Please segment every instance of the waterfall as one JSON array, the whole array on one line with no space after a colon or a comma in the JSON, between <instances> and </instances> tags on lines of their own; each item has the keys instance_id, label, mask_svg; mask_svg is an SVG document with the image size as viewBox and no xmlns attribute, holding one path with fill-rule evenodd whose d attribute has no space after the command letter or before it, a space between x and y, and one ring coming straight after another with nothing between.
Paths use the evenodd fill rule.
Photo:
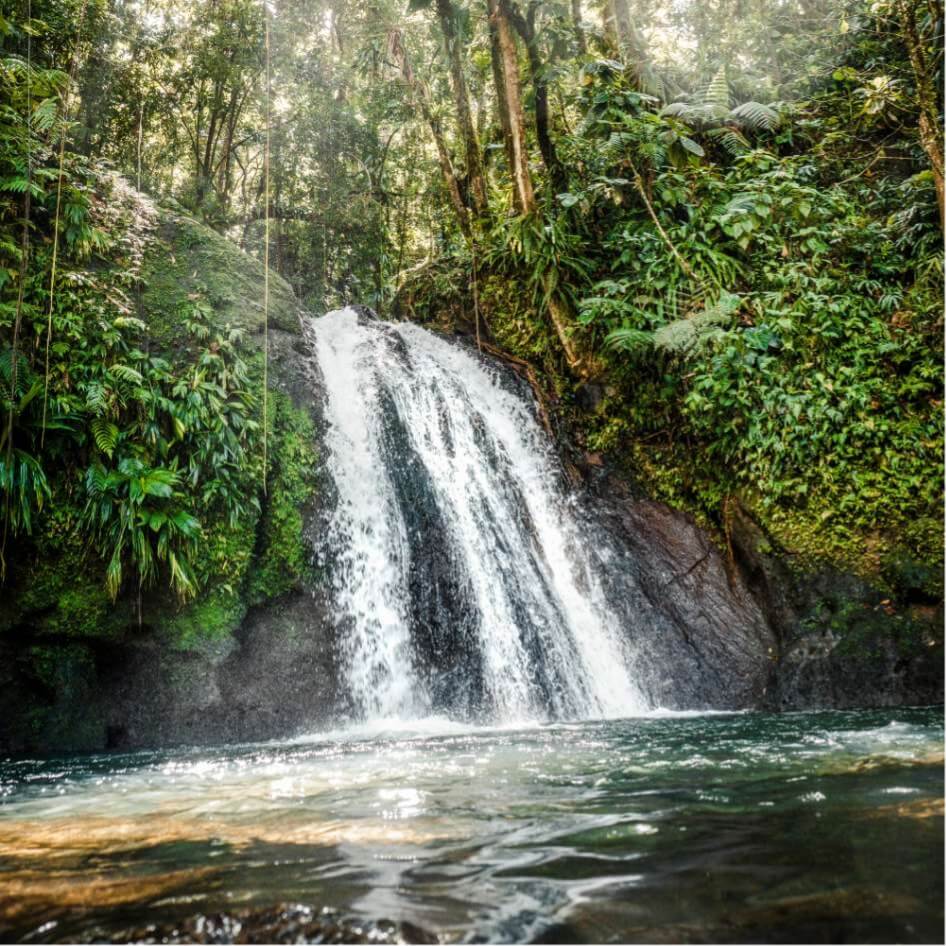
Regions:
<instances>
[{"instance_id":1,"label":"waterfall","mask_svg":"<svg viewBox=\"0 0 946 946\"><path fill-rule=\"evenodd\" d=\"M330 521L317 540L318 559L326 566L338 625L339 643L354 713L359 718L412 717L436 713L478 721L625 716L646 708L634 681L633 654L603 591L602 552L583 528L546 434L536 419L532 399L475 351L409 323L385 323L344 308L312 320L308 325L325 391L324 461L337 495Z\"/></svg>"}]
</instances>

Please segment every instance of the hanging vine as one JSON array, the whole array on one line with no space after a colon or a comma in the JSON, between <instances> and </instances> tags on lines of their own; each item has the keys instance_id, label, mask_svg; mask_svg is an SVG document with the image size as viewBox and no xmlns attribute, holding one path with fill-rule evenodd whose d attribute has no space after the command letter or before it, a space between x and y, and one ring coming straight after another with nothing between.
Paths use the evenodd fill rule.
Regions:
<instances>
[{"instance_id":1,"label":"hanging vine","mask_svg":"<svg viewBox=\"0 0 946 946\"><path fill-rule=\"evenodd\" d=\"M18 285L11 348L10 383L10 394L6 434L6 464L8 475L15 477L13 466L14 415L18 382L18 351L30 247L30 226L32 183L32 1L27 0L27 20L26 41L27 45L26 100L25 184L18 279ZM5 551L8 537L12 489L5 489L4 494L4 522L3 535L0 541L0 578L5 577L6 571Z\"/></svg>"}]
</instances>

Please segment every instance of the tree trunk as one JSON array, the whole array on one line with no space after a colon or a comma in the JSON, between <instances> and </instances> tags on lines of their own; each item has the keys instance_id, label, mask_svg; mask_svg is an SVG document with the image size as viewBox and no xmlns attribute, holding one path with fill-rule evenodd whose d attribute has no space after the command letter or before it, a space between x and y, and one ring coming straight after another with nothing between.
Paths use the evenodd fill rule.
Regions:
<instances>
[{"instance_id":1,"label":"tree trunk","mask_svg":"<svg viewBox=\"0 0 946 946\"><path fill-rule=\"evenodd\" d=\"M646 47L643 38L635 26L630 11L628 0L608 0L606 11L606 30L616 42L620 58L632 69L637 85L642 86L647 69Z\"/></svg>"},{"instance_id":2,"label":"tree trunk","mask_svg":"<svg viewBox=\"0 0 946 946\"><path fill-rule=\"evenodd\" d=\"M487 206L487 194L480 147L473 121L464 69L461 40L457 26L456 9L451 0L437 0L437 8L446 47L459 125L465 148L467 176L473 211L480 217L485 213Z\"/></svg>"},{"instance_id":3,"label":"tree trunk","mask_svg":"<svg viewBox=\"0 0 946 946\"><path fill-rule=\"evenodd\" d=\"M387 54L389 61L396 64L405 85L414 93L422 115L431 130L445 184L462 232L468 237L471 231L468 211L460 190L458 179L444 138L442 128L432 109L428 90L423 82L417 78L414 74L402 42L400 30L390 30L387 41Z\"/></svg>"},{"instance_id":4,"label":"tree trunk","mask_svg":"<svg viewBox=\"0 0 946 946\"><path fill-rule=\"evenodd\" d=\"M571 13L576 41L579 53L584 55L587 51L587 43L583 26L582 25L582 17L581 0L571 0Z\"/></svg>"},{"instance_id":5,"label":"tree trunk","mask_svg":"<svg viewBox=\"0 0 946 946\"><path fill-rule=\"evenodd\" d=\"M530 4L527 16L523 16L512 0L500 0L503 8L512 24L526 46L531 80L534 93L534 106L536 137L543 160L553 185L556 191L563 191L567 185L563 169L559 161L550 130L548 87L539 51L535 25L535 18L539 5L533 0Z\"/></svg>"},{"instance_id":6,"label":"tree trunk","mask_svg":"<svg viewBox=\"0 0 946 946\"><path fill-rule=\"evenodd\" d=\"M520 214L533 214L537 208L528 162L515 37L502 0L487 0L495 76L500 115L513 182L514 205ZM586 379L599 373L600 367L581 342L572 335L574 321L568 305L556 291L548 292L548 313L569 367L577 376ZM542 278L547 290L552 281L552 273L548 273Z\"/></svg>"},{"instance_id":7,"label":"tree trunk","mask_svg":"<svg viewBox=\"0 0 946 946\"><path fill-rule=\"evenodd\" d=\"M919 140L930 162L934 180L941 228L946 224L946 207L944 203L944 139L940 103L934 78L934 65L924 44L916 18L916 5L914 0L897 0L896 7L904 43L907 50L913 71L920 114L918 122ZM938 20L935 16L937 9L941 15L941 4L931 2L930 11L935 30Z\"/></svg>"},{"instance_id":8,"label":"tree trunk","mask_svg":"<svg viewBox=\"0 0 946 946\"><path fill-rule=\"evenodd\" d=\"M501 6L500 0L487 0L494 64L494 74L501 76L501 85L497 81L497 95L500 114L503 127L510 173L513 180L514 205L520 214L531 214L536 207L528 160L516 45L509 20Z\"/></svg>"}]
</instances>

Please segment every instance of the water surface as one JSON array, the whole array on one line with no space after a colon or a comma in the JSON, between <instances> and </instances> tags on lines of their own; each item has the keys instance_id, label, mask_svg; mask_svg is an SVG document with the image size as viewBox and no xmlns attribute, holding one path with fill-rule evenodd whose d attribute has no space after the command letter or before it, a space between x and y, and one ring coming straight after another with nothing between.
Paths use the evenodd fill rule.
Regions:
<instances>
[{"instance_id":1,"label":"water surface","mask_svg":"<svg viewBox=\"0 0 946 946\"><path fill-rule=\"evenodd\" d=\"M411 928L352 927L367 936L426 936L448 941L638 942L777 941L943 941L943 718L941 708L858 712L667 716L503 729L473 729L445 722L381 725L281 743L0 762L0 940L52 941L167 937L193 919L221 914L244 917L238 935L253 938L253 911L289 903L351 921L408 921Z\"/></svg>"}]
</instances>

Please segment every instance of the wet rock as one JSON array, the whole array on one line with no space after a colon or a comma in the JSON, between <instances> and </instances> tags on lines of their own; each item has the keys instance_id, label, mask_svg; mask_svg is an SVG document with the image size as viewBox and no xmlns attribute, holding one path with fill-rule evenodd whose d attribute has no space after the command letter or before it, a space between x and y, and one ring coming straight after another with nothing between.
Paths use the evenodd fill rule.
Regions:
<instances>
[{"instance_id":1,"label":"wet rock","mask_svg":"<svg viewBox=\"0 0 946 946\"><path fill-rule=\"evenodd\" d=\"M354 304L347 307L355 312L358 317L360 322L379 321L379 316L375 310L368 306L360 304Z\"/></svg>"},{"instance_id":2,"label":"wet rock","mask_svg":"<svg viewBox=\"0 0 946 946\"><path fill-rule=\"evenodd\" d=\"M232 639L219 648L188 653L172 650L151 639L119 647L100 661L99 694L105 711L107 748L116 749L174 745L200 745L274 738L326 725L335 717L338 704L333 623L324 604L305 591L296 591L251 611Z\"/></svg>"},{"instance_id":3,"label":"wet rock","mask_svg":"<svg viewBox=\"0 0 946 946\"><path fill-rule=\"evenodd\" d=\"M618 557L620 566L607 569L613 576L610 598L621 610L634 649L638 653L637 668L652 704L675 709L740 709L761 707L772 681L776 638L760 607L735 569L691 518L660 503L635 497L620 483L610 481L595 501L601 524L611 538L611 554Z\"/></svg>"}]
</instances>

